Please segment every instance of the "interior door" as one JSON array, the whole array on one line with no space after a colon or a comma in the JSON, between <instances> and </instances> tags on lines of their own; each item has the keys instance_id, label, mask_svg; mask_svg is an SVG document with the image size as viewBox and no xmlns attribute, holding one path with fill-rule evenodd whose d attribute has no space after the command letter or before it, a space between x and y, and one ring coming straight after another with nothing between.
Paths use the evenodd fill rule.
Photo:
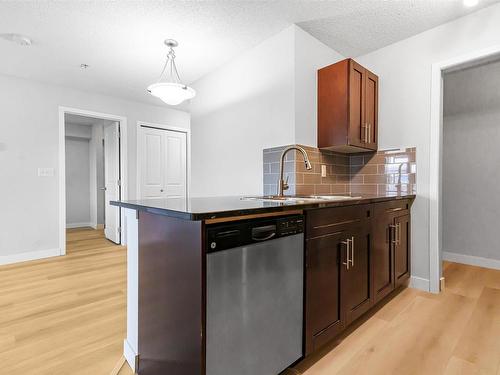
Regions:
<instances>
[{"instance_id":1,"label":"interior door","mask_svg":"<svg viewBox=\"0 0 500 375\"><path fill-rule=\"evenodd\" d=\"M161 129L146 127L141 127L142 138L141 165L141 198L185 198L187 194L187 140L186 133Z\"/></svg>"},{"instance_id":2,"label":"interior door","mask_svg":"<svg viewBox=\"0 0 500 375\"><path fill-rule=\"evenodd\" d=\"M364 106L365 98L365 69L351 59L349 67L349 141L350 145L361 147L365 147L367 140L365 134L365 104Z\"/></svg>"},{"instance_id":3,"label":"interior door","mask_svg":"<svg viewBox=\"0 0 500 375\"><path fill-rule=\"evenodd\" d=\"M110 240L116 243L120 243L120 211L119 207L109 205L111 201L120 200L120 155L119 132L119 123L115 122L104 127L104 152L105 158L104 162L105 182L105 237Z\"/></svg>"},{"instance_id":4,"label":"interior door","mask_svg":"<svg viewBox=\"0 0 500 375\"><path fill-rule=\"evenodd\" d=\"M165 173L165 197L170 198L186 198L186 178L187 174L186 163L186 133L173 131L164 131L165 149L165 160L166 164Z\"/></svg>"},{"instance_id":5,"label":"interior door","mask_svg":"<svg viewBox=\"0 0 500 375\"><path fill-rule=\"evenodd\" d=\"M165 173L165 147L164 130L145 127L141 127L142 141L141 172L142 187L141 185L141 198L162 198L164 195Z\"/></svg>"},{"instance_id":6,"label":"interior door","mask_svg":"<svg viewBox=\"0 0 500 375\"><path fill-rule=\"evenodd\" d=\"M343 254L343 258L341 275L342 303L345 325L349 324L359 317L371 307L372 298L371 297L371 288L370 231L366 229L364 225L360 225L352 229L345 240L345 254Z\"/></svg>"},{"instance_id":7,"label":"interior door","mask_svg":"<svg viewBox=\"0 0 500 375\"><path fill-rule=\"evenodd\" d=\"M365 75L365 126L367 126L367 137L368 141L366 147L376 150L377 148L378 107L378 77L374 74L367 70L365 70L366 74Z\"/></svg>"}]
</instances>

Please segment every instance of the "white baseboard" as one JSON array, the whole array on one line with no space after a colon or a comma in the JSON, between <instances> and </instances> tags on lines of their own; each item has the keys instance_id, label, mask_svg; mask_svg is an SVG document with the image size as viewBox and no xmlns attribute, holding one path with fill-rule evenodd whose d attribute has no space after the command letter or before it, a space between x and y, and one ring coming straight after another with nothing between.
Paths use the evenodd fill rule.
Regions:
<instances>
[{"instance_id":1,"label":"white baseboard","mask_svg":"<svg viewBox=\"0 0 500 375\"><path fill-rule=\"evenodd\" d=\"M450 252L443 252L442 255L443 260L470 265L492 269L500 270L500 260L486 258L468 255Z\"/></svg>"},{"instance_id":2,"label":"white baseboard","mask_svg":"<svg viewBox=\"0 0 500 375\"><path fill-rule=\"evenodd\" d=\"M92 227L92 224L88 222L84 222L82 223L67 223L66 226L67 229L77 228L84 227Z\"/></svg>"},{"instance_id":3,"label":"white baseboard","mask_svg":"<svg viewBox=\"0 0 500 375\"><path fill-rule=\"evenodd\" d=\"M134 373L135 374L137 369L135 367L136 363L136 359L138 355L132 348L132 347L126 338L124 341L124 352L123 354L130 367Z\"/></svg>"},{"instance_id":4,"label":"white baseboard","mask_svg":"<svg viewBox=\"0 0 500 375\"><path fill-rule=\"evenodd\" d=\"M410 282L409 287L429 292L430 290L430 281L427 279L422 278L414 276L410 276Z\"/></svg>"},{"instance_id":5,"label":"white baseboard","mask_svg":"<svg viewBox=\"0 0 500 375\"><path fill-rule=\"evenodd\" d=\"M59 248L53 249L34 251L20 253L16 254L4 255L0 256L0 265L12 264L13 263L29 261L52 257L61 255L61 252Z\"/></svg>"}]
</instances>

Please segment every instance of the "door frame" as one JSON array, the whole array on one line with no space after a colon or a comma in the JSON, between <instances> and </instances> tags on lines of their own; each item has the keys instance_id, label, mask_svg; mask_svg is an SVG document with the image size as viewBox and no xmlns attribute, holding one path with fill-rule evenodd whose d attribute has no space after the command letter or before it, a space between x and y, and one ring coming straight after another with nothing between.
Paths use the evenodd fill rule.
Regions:
<instances>
[{"instance_id":1,"label":"door frame","mask_svg":"<svg viewBox=\"0 0 500 375\"><path fill-rule=\"evenodd\" d=\"M136 176L137 180L137 198L141 197L141 177L142 170L141 155L143 154L142 145L142 138L141 127L146 127L183 133L186 133L186 198L190 198L191 186L191 133L190 129L163 124L141 121L137 121L136 133L137 135L137 151L136 160L137 172Z\"/></svg>"},{"instance_id":2,"label":"door frame","mask_svg":"<svg viewBox=\"0 0 500 375\"><path fill-rule=\"evenodd\" d=\"M59 157L58 155L59 164L59 242L60 255L66 255L66 203L65 158L65 114L70 114L93 117L100 119L115 121L119 122L120 126L120 178L121 182L120 191L121 199L124 200L128 199L128 190L127 137L127 118L123 116L69 107L59 106L58 110L59 120L59 127L58 131L59 141ZM121 244L125 244L126 229L124 223L124 212L120 208L121 231L120 238Z\"/></svg>"},{"instance_id":3,"label":"door frame","mask_svg":"<svg viewBox=\"0 0 500 375\"><path fill-rule=\"evenodd\" d=\"M446 60L432 64L431 77L430 134L430 144L429 213L429 291L435 293L440 293L440 279L442 275L442 157L443 117L443 73L462 67L473 64L479 61L494 57L500 54L500 45L494 45L488 48L477 50Z\"/></svg>"}]
</instances>

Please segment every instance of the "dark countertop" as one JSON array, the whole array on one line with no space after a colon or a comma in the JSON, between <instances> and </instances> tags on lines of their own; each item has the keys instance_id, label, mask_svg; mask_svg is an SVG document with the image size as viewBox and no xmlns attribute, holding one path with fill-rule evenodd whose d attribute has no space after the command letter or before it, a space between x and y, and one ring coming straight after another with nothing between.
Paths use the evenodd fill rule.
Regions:
<instances>
[{"instance_id":1,"label":"dark countertop","mask_svg":"<svg viewBox=\"0 0 500 375\"><path fill-rule=\"evenodd\" d=\"M357 195L355 199L351 199L330 201L301 202L293 201L276 201L242 200L240 196L222 197L192 198L185 199L181 198L155 199L136 200L126 201L112 201L111 205L162 215L188 220L201 220L230 217L272 212L280 212L301 209L311 209L329 207L335 207L378 202L399 199L411 199L415 198L415 194L399 195L394 195L385 194L381 195Z\"/></svg>"}]
</instances>

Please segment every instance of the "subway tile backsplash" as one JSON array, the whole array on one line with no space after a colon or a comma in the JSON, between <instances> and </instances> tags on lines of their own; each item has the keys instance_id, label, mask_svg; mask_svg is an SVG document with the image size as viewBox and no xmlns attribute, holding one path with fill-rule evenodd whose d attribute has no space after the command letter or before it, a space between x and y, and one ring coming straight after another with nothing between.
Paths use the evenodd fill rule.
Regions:
<instances>
[{"instance_id":1,"label":"subway tile backsplash","mask_svg":"<svg viewBox=\"0 0 500 375\"><path fill-rule=\"evenodd\" d=\"M416 193L416 148L380 151L368 154L345 155L301 145L307 151L313 170L306 170L301 153L294 151L289 152L285 158L284 172L285 180L288 176L289 189L285 193L289 195L371 194L381 194ZM264 195L277 195L277 184L279 177L279 162L282 151L289 146L283 146L263 150ZM326 169L326 177L321 177L321 168L323 164Z\"/></svg>"}]
</instances>

